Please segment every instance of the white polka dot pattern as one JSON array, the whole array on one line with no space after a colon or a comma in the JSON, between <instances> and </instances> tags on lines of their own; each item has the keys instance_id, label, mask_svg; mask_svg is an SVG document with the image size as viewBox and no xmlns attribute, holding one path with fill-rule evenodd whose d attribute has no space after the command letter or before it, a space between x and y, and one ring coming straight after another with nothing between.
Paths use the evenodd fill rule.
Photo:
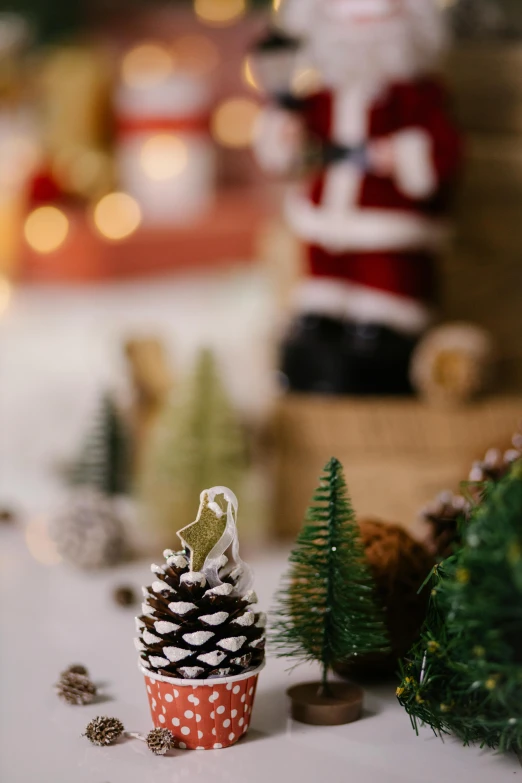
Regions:
<instances>
[{"instance_id":1,"label":"white polka dot pattern","mask_svg":"<svg viewBox=\"0 0 522 783\"><path fill-rule=\"evenodd\" d=\"M148 697L154 726L160 728L168 726L174 735L179 748L196 749L216 749L229 747L240 739L249 728L258 675L254 673L251 677L233 683L215 682L212 686L193 684L198 681L188 681L186 685L178 685L174 688L169 682L158 681L147 675L145 677Z\"/></svg>"}]
</instances>

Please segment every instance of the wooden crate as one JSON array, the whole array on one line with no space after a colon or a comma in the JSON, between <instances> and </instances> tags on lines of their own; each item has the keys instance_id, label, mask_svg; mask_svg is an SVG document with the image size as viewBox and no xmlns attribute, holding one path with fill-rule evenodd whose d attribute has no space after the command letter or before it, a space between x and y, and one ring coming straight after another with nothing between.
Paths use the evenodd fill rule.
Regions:
<instances>
[{"instance_id":1,"label":"wooden crate","mask_svg":"<svg viewBox=\"0 0 522 783\"><path fill-rule=\"evenodd\" d=\"M522 234L519 229L522 224L522 44L502 42L460 42L451 52L446 73L453 92L455 109L466 136L466 163L455 203L455 240L442 263L442 273L444 318L477 322L490 330L496 340L499 359L503 369L500 379L504 389L522 389L522 348L519 337L522 331Z\"/></svg>"},{"instance_id":2,"label":"wooden crate","mask_svg":"<svg viewBox=\"0 0 522 783\"><path fill-rule=\"evenodd\" d=\"M281 399L274 413L276 465L274 524L277 537L294 537L299 529L322 468L333 455L343 462L354 505L359 518L376 517L389 522L398 522L415 531L419 509L443 489L457 490L460 482L467 477L472 461L483 456L490 446L507 447L522 418L522 396L491 398L457 411L447 412L428 407L417 401L406 399L397 400L313 397L290 395Z\"/></svg>"}]
</instances>

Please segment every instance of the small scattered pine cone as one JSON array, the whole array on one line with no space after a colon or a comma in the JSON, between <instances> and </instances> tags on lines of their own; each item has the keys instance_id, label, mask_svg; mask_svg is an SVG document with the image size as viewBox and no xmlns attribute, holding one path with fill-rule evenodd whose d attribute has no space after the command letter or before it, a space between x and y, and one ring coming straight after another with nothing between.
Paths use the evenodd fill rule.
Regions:
<instances>
[{"instance_id":1,"label":"small scattered pine cone","mask_svg":"<svg viewBox=\"0 0 522 783\"><path fill-rule=\"evenodd\" d=\"M175 748L175 740L171 730L164 728L155 728L149 732L146 738L146 742L149 749L156 755L165 755L170 750Z\"/></svg>"},{"instance_id":2,"label":"small scattered pine cone","mask_svg":"<svg viewBox=\"0 0 522 783\"><path fill-rule=\"evenodd\" d=\"M65 675L70 674L75 674L82 675L85 677L89 677L89 673L87 668L82 664L72 664L65 670L60 674L61 680Z\"/></svg>"},{"instance_id":3,"label":"small scattered pine cone","mask_svg":"<svg viewBox=\"0 0 522 783\"><path fill-rule=\"evenodd\" d=\"M135 591L132 587L128 586L120 586L114 589L113 596L114 600L119 606L126 607L134 606L137 602L137 595Z\"/></svg>"},{"instance_id":4,"label":"small scattered pine cone","mask_svg":"<svg viewBox=\"0 0 522 783\"><path fill-rule=\"evenodd\" d=\"M8 525L14 523L16 519L16 515L11 509L5 508L0 508L0 524L4 525Z\"/></svg>"},{"instance_id":5,"label":"small scattered pine cone","mask_svg":"<svg viewBox=\"0 0 522 783\"><path fill-rule=\"evenodd\" d=\"M60 679L56 686L58 696L68 703L74 705L86 705L92 703L96 694L96 687L91 681L88 676L71 672L65 672Z\"/></svg>"},{"instance_id":6,"label":"small scattered pine cone","mask_svg":"<svg viewBox=\"0 0 522 783\"><path fill-rule=\"evenodd\" d=\"M122 735L124 731L124 725L119 719L115 718L98 716L87 725L84 736L86 736L92 744L99 746L107 746L116 742Z\"/></svg>"}]
</instances>

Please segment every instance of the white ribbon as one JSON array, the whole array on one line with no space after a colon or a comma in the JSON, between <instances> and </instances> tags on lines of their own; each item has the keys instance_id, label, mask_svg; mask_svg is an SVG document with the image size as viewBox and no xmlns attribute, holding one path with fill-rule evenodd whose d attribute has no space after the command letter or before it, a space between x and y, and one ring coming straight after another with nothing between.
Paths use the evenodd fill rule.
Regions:
<instances>
[{"instance_id":1,"label":"white ribbon","mask_svg":"<svg viewBox=\"0 0 522 783\"><path fill-rule=\"evenodd\" d=\"M200 507L197 519L199 519L205 502L208 497L209 508L220 517L224 513L219 504L215 502L216 497L223 496L227 504L227 522L225 530L221 538L207 556L202 570L211 588L223 585L220 573L226 578L234 569L240 569L240 576L235 585L234 594L243 596L253 585L253 574L251 569L241 558L239 554L239 543L236 523L238 511L238 501L236 496L229 488L218 486L211 489L205 490L200 494ZM220 560L224 554L229 559L225 567L220 569Z\"/></svg>"}]
</instances>

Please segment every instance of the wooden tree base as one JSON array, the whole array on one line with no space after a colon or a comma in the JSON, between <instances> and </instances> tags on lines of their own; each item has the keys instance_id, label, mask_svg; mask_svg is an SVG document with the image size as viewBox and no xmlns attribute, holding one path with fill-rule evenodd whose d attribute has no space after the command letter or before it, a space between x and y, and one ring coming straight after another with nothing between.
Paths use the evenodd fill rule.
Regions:
<instances>
[{"instance_id":1,"label":"wooden tree base","mask_svg":"<svg viewBox=\"0 0 522 783\"><path fill-rule=\"evenodd\" d=\"M361 717L364 693L361 687L348 683L342 683L334 682L329 685L332 696L321 695L321 682L313 682L296 685L289 689L287 693L291 701L291 714L293 719L305 724L321 726L331 726L348 724L357 720Z\"/></svg>"}]
</instances>

